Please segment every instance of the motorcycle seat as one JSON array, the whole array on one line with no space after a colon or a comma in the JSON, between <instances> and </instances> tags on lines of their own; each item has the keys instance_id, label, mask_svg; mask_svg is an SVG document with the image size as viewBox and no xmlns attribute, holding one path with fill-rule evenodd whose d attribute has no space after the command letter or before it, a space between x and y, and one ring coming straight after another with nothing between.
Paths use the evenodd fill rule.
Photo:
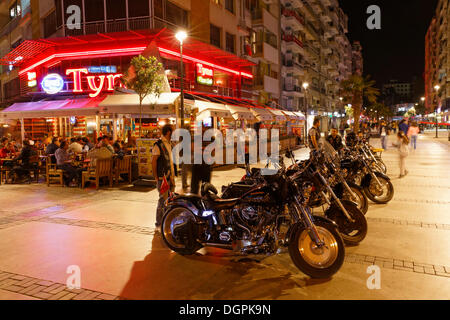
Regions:
<instances>
[{"instance_id":1,"label":"motorcycle seat","mask_svg":"<svg viewBox=\"0 0 450 320\"><path fill-rule=\"evenodd\" d=\"M221 210L230 209L234 207L237 203L239 200L239 198L229 199L224 199L219 198L215 199L211 199L211 201L216 210Z\"/></svg>"}]
</instances>

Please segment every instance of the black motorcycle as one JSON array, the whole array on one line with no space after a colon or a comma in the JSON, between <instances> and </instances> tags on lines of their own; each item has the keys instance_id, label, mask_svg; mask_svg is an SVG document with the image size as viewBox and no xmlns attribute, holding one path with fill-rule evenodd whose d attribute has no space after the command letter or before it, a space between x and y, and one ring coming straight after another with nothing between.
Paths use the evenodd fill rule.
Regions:
<instances>
[{"instance_id":1,"label":"black motorcycle","mask_svg":"<svg viewBox=\"0 0 450 320\"><path fill-rule=\"evenodd\" d=\"M374 167L368 159L363 154L362 147L358 144L356 144L353 150L348 149L344 151L340 166L343 168L345 175L345 179L362 187L368 199L376 203L383 204L388 203L394 197L394 189L389 177L383 173L377 170L374 170Z\"/></svg>"},{"instance_id":2,"label":"black motorcycle","mask_svg":"<svg viewBox=\"0 0 450 320\"><path fill-rule=\"evenodd\" d=\"M309 183L298 185L296 176L287 176L285 170L279 170L277 174L264 176L259 183L253 186L247 184L247 189L239 198L229 199L218 198L216 189L210 184L203 184L200 195L171 195L166 202L164 215L161 228L163 239L169 247L176 252L185 255L193 254L202 247L209 246L232 250L240 254L276 254L281 246L287 246L292 260L299 270L314 278L328 278L338 271L343 263L345 252L343 240L339 234L337 225L326 218L312 215L311 211L307 205L313 186Z\"/></svg>"}]
</instances>

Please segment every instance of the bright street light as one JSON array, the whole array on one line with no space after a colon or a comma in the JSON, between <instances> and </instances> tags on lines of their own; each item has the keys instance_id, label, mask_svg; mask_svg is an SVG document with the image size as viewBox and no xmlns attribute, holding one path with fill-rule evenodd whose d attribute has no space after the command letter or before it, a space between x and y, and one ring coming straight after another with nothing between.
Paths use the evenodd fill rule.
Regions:
<instances>
[{"instance_id":1,"label":"bright street light","mask_svg":"<svg viewBox=\"0 0 450 320\"><path fill-rule=\"evenodd\" d=\"M182 44L183 42L187 37L187 33L184 31L178 31L175 36L178 41Z\"/></svg>"},{"instance_id":2,"label":"bright street light","mask_svg":"<svg viewBox=\"0 0 450 320\"><path fill-rule=\"evenodd\" d=\"M308 89L309 85L306 81L304 84L303 82L303 87L305 90Z\"/></svg>"},{"instance_id":3,"label":"bright street light","mask_svg":"<svg viewBox=\"0 0 450 320\"><path fill-rule=\"evenodd\" d=\"M433 88L437 91L441 88L439 87L441 86L437 85Z\"/></svg>"},{"instance_id":4,"label":"bright street light","mask_svg":"<svg viewBox=\"0 0 450 320\"><path fill-rule=\"evenodd\" d=\"M425 101L425 97L421 97L421 100L422 102Z\"/></svg>"}]
</instances>

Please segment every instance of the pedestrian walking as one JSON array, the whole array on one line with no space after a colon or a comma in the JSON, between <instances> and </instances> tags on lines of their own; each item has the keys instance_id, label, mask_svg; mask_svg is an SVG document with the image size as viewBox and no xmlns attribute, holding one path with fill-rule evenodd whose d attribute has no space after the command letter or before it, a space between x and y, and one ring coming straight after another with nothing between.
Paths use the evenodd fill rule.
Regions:
<instances>
[{"instance_id":1,"label":"pedestrian walking","mask_svg":"<svg viewBox=\"0 0 450 320\"><path fill-rule=\"evenodd\" d=\"M156 221L155 226L158 227L161 225L163 216L163 209L164 203L168 196L169 190L165 187L165 183L169 183L169 189L173 191L175 187L175 175L172 154L171 139L173 128L171 125L167 124L162 129L162 137L154 144L152 152L152 165L153 175L157 183L157 188L159 193L159 197L156 214Z\"/></svg>"},{"instance_id":2,"label":"pedestrian walking","mask_svg":"<svg viewBox=\"0 0 450 320\"><path fill-rule=\"evenodd\" d=\"M407 136L403 133L404 132L400 130L397 134L397 142L392 144L398 149L399 155L399 159L400 173L399 178L401 178L407 175L409 173L406 169L406 158L408 157L409 153L409 140Z\"/></svg>"},{"instance_id":3,"label":"pedestrian walking","mask_svg":"<svg viewBox=\"0 0 450 320\"><path fill-rule=\"evenodd\" d=\"M408 120L404 119L403 119L398 126L399 130L403 132L405 136L408 134L409 127L408 122Z\"/></svg>"},{"instance_id":4,"label":"pedestrian walking","mask_svg":"<svg viewBox=\"0 0 450 320\"><path fill-rule=\"evenodd\" d=\"M413 122L409 128L408 130L408 134L407 135L411 142L411 147L414 147L414 150L416 150L417 141L418 135L420 131L419 126L418 128L417 122Z\"/></svg>"},{"instance_id":5,"label":"pedestrian walking","mask_svg":"<svg viewBox=\"0 0 450 320\"><path fill-rule=\"evenodd\" d=\"M389 136L390 129L385 121L382 121L379 128L380 136L381 141L382 149L386 150L387 148L388 134Z\"/></svg>"}]
</instances>

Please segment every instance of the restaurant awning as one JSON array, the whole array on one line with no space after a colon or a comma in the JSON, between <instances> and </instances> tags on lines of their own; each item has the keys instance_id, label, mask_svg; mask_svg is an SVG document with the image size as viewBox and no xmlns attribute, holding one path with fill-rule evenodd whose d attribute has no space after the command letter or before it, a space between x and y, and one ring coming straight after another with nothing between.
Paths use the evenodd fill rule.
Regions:
<instances>
[{"instance_id":1,"label":"restaurant awning","mask_svg":"<svg viewBox=\"0 0 450 320\"><path fill-rule=\"evenodd\" d=\"M237 120L255 120L256 118L249 108L241 106L230 105L226 105L226 108L230 110L234 119Z\"/></svg>"},{"instance_id":2,"label":"restaurant awning","mask_svg":"<svg viewBox=\"0 0 450 320\"><path fill-rule=\"evenodd\" d=\"M281 110L275 109L267 109L274 115L275 119L275 120L279 121L283 121L287 120L285 115Z\"/></svg>"},{"instance_id":3,"label":"restaurant awning","mask_svg":"<svg viewBox=\"0 0 450 320\"><path fill-rule=\"evenodd\" d=\"M283 113L291 120L304 120L304 116L300 113L295 112L291 111L284 111L283 109Z\"/></svg>"},{"instance_id":4,"label":"restaurant awning","mask_svg":"<svg viewBox=\"0 0 450 320\"><path fill-rule=\"evenodd\" d=\"M199 100L195 100L193 108L198 109L197 118L198 121L202 121L208 118L212 117L229 118L233 118L231 113L230 110L226 108L223 104L204 101Z\"/></svg>"},{"instance_id":5,"label":"restaurant awning","mask_svg":"<svg viewBox=\"0 0 450 320\"><path fill-rule=\"evenodd\" d=\"M255 116L256 116L259 121L272 121L274 118L274 116L268 109L255 107L253 108L251 108L251 110Z\"/></svg>"},{"instance_id":6,"label":"restaurant awning","mask_svg":"<svg viewBox=\"0 0 450 320\"><path fill-rule=\"evenodd\" d=\"M306 119L305 115L301 112L294 112L295 114L299 116L300 120L305 120Z\"/></svg>"},{"instance_id":7,"label":"restaurant awning","mask_svg":"<svg viewBox=\"0 0 450 320\"><path fill-rule=\"evenodd\" d=\"M21 103L16 103L0 112L0 118L3 119L40 118L61 117L80 116L92 116L98 114L98 104L106 97L98 97L94 98L67 99L63 100L41 101Z\"/></svg>"},{"instance_id":8,"label":"restaurant awning","mask_svg":"<svg viewBox=\"0 0 450 320\"><path fill-rule=\"evenodd\" d=\"M180 93L161 93L158 97L154 95L147 96L143 101L142 106L142 113L146 115L154 115L158 117L173 117L176 115L175 110L175 104L177 104L180 97ZM136 94L116 94L107 96L106 99L99 104L99 109L101 113L112 114L140 114L139 96Z\"/></svg>"}]
</instances>

